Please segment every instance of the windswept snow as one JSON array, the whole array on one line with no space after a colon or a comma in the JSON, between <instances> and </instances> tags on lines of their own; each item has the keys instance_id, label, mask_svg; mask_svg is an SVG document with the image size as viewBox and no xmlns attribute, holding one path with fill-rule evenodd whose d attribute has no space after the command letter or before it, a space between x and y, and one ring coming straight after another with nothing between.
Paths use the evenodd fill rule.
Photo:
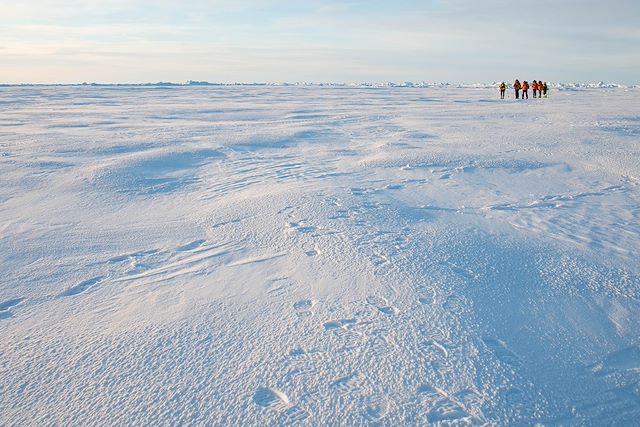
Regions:
<instances>
[{"instance_id":1,"label":"windswept snow","mask_svg":"<svg viewBox=\"0 0 640 427\"><path fill-rule=\"evenodd\" d=\"M499 100L494 88L217 87L58 87L0 87L0 425L563 425L633 425L640 418L640 105L638 88L599 88L552 91L549 99Z\"/></svg>"}]
</instances>

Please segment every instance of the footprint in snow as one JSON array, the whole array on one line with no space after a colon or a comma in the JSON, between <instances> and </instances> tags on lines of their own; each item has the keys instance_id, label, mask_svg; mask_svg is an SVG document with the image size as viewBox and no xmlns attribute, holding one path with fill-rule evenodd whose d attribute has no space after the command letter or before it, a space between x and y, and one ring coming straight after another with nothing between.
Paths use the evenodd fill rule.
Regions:
<instances>
[{"instance_id":1,"label":"footprint in snow","mask_svg":"<svg viewBox=\"0 0 640 427\"><path fill-rule=\"evenodd\" d=\"M379 296L371 296L367 297L367 303L368 303L376 308L381 312L386 315L390 316L399 314L400 311L396 307L389 305L388 301L384 298Z\"/></svg>"},{"instance_id":2,"label":"footprint in snow","mask_svg":"<svg viewBox=\"0 0 640 427\"><path fill-rule=\"evenodd\" d=\"M603 376L618 371L636 371L640 370L640 346L638 345L628 347L608 354L601 362L590 365L586 367L590 372L597 376Z\"/></svg>"},{"instance_id":3,"label":"footprint in snow","mask_svg":"<svg viewBox=\"0 0 640 427\"><path fill-rule=\"evenodd\" d=\"M287 229L292 231L294 230L301 233L306 234L308 234L316 231L316 227L308 225L303 221L298 221L300 222L290 222L286 224Z\"/></svg>"},{"instance_id":4,"label":"footprint in snow","mask_svg":"<svg viewBox=\"0 0 640 427\"><path fill-rule=\"evenodd\" d=\"M416 393L422 398L428 401L432 401L436 399L439 399L446 396L446 393L439 389L428 384L423 384L417 388Z\"/></svg>"},{"instance_id":5,"label":"footprint in snow","mask_svg":"<svg viewBox=\"0 0 640 427\"><path fill-rule=\"evenodd\" d=\"M435 299L435 290L428 288L424 289L419 290L421 296L418 297L418 302L423 305L431 305L434 303Z\"/></svg>"},{"instance_id":6,"label":"footprint in snow","mask_svg":"<svg viewBox=\"0 0 640 427\"><path fill-rule=\"evenodd\" d=\"M368 346L374 355L386 357L394 353L396 346L394 342L388 337L384 331L374 331L368 341Z\"/></svg>"},{"instance_id":7,"label":"footprint in snow","mask_svg":"<svg viewBox=\"0 0 640 427\"><path fill-rule=\"evenodd\" d=\"M514 367L519 367L522 363L519 357L507 347L506 343L498 339L491 337L482 337L483 341L487 346L495 355L501 362L505 363Z\"/></svg>"},{"instance_id":8,"label":"footprint in snow","mask_svg":"<svg viewBox=\"0 0 640 427\"><path fill-rule=\"evenodd\" d=\"M476 277L475 273L471 270L454 264L452 263L447 263L447 265L451 270L453 272L462 278L467 280L472 279Z\"/></svg>"},{"instance_id":9,"label":"footprint in snow","mask_svg":"<svg viewBox=\"0 0 640 427\"><path fill-rule=\"evenodd\" d=\"M448 359L449 355L449 352L446 347L435 339L429 339L422 342L419 347L421 352L428 360Z\"/></svg>"},{"instance_id":10,"label":"footprint in snow","mask_svg":"<svg viewBox=\"0 0 640 427\"><path fill-rule=\"evenodd\" d=\"M268 282L265 288L267 294L272 297L281 297L289 293L293 287L293 285L287 277L283 277L279 278L272 279Z\"/></svg>"},{"instance_id":11,"label":"footprint in snow","mask_svg":"<svg viewBox=\"0 0 640 427\"><path fill-rule=\"evenodd\" d=\"M280 391L272 388L261 387L257 389L253 397L254 403L263 408L272 410L281 411L290 407L291 405L287 395Z\"/></svg>"},{"instance_id":12,"label":"footprint in snow","mask_svg":"<svg viewBox=\"0 0 640 427\"><path fill-rule=\"evenodd\" d=\"M19 298L12 299L4 302L0 303L0 320L5 319L11 318L14 314L9 310L21 304L26 298L21 297Z\"/></svg>"},{"instance_id":13,"label":"footprint in snow","mask_svg":"<svg viewBox=\"0 0 640 427\"><path fill-rule=\"evenodd\" d=\"M316 302L313 300L308 299L304 299L297 302L293 304L294 311L295 311L297 316L301 318L309 317L313 315L313 313L311 310L314 306Z\"/></svg>"},{"instance_id":14,"label":"footprint in snow","mask_svg":"<svg viewBox=\"0 0 640 427\"><path fill-rule=\"evenodd\" d=\"M464 402L458 402L457 399L451 399L449 395L441 389L434 387L429 384L423 384L417 388L416 393L423 402L424 406L431 408L427 415L428 422L435 424L444 423L444 425L451 425L448 423L453 423L453 425L469 425L464 419L470 418L470 415L463 406ZM460 396L463 397L462 393Z\"/></svg>"},{"instance_id":15,"label":"footprint in snow","mask_svg":"<svg viewBox=\"0 0 640 427\"><path fill-rule=\"evenodd\" d=\"M153 249L149 250L141 251L138 252L118 255L109 259L108 262L111 263L118 263L126 261L130 261L132 259L140 259L149 256L158 254L161 251L158 249Z\"/></svg>"},{"instance_id":16,"label":"footprint in snow","mask_svg":"<svg viewBox=\"0 0 640 427\"><path fill-rule=\"evenodd\" d=\"M364 399L364 405L365 407L364 412L364 416L367 421L372 422L379 422L386 417L392 408L393 402L386 396L370 396Z\"/></svg>"},{"instance_id":17,"label":"footprint in snow","mask_svg":"<svg viewBox=\"0 0 640 427\"><path fill-rule=\"evenodd\" d=\"M439 401L436 404L427 414L427 418L429 422L434 424L443 423L459 425L468 425L467 420L472 417L460 405L448 398L444 398Z\"/></svg>"},{"instance_id":18,"label":"footprint in snow","mask_svg":"<svg viewBox=\"0 0 640 427\"><path fill-rule=\"evenodd\" d=\"M100 277L95 277L84 281L66 290L59 294L59 297L63 297L74 296L85 292L102 281L104 277L98 276Z\"/></svg>"},{"instance_id":19,"label":"footprint in snow","mask_svg":"<svg viewBox=\"0 0 640 427\"><path fill-rule=\"evenodd\" d=\"M283 413L282 417L283 421L283 425L299 425L303 423L309 419L310 415L308 411L296 406L294 406L289 408Z\"/></svg>"},{"instance_id":20,"label":"footprint in snow","mask_svg":"<svg viewBox=\"0 0 640 427\"><path fill-rule=\"evenodd\" d=\"M303 252L309 257L314 257L318 255L320 253L319 250L315 249L313 249Z\"/></svg>"},{"instance_id":21,"label":"footprint in snow","mask_svg":"<svg viewBox=\"0 0 640 427\"><path fill-rule=\"evenodd\" d=\"M345 329L349 327L350 326L356 325L357 323L356 319L339 319L341 320L337 320L326 322L325 322L323 326L324 326L325 330L330 330Z\"/></svg>"},{"instance_id":22,"label":"footprint in snow","mask_svg":"<svg viewBox=\"0 0 640 427\"><path fill-rule=\"evenodd\" d=\"M464 299L460 295L453 294L449 296L446 299L443 304L443 308L447 311L453 314L462 314L465 310L465 303Z\"/></svg>"},{"instance_id":23,"label":"footprint in snow","mask_svg":"<svg viewBox=\"0 0 640 427\"><path fill-rule=\"evenodd\" d=\"M178 247L176 249L177 252L184 252L191 251L200 247L207 241L205 240L198 240L194 241Z\"/></svg>"},{"instance_id":24,"label":"footprint in snow","mask_svg":"<svg viewBox=\"0 0 640 427\"><path fill-rule=\"evenodd\" d=\"M481 407L484 401L484 397L476 391L471 389L464 389L454 394L454 397L456 401L463 405L466 410L471 412L480 410Z\"/></svg>"},{"instance_id":25,"label":"footprint in snow","mask_svg":"<svg viewBox=\"0 0 640 427\"><path fill-rule=\"evenodd\" d=\"M362 387L365 377L360 373L355 373L342 377L335 381L331 384L331 388L340 394L349 394L358 390Z\"/></svg>"},{"instance_id":26,"label":"footprint in snow","mask_svg":"<svg viewBox=\"0 0 640 427\"><path fill-rule=\"evenodd\" d=\"M288 356L293 360L301 360L305 361L316 360L321 360L325 358L325 354L323 351L316 349L312 349L306 350L302 348L298 347L289 351Z\"/></svg>"},{"instance_id":27,"label":"footprint in snow","mask_svg":"<svg viewBox=\"0 0 640 427\"><path fill-rule=\"evenodd\" d=\"M404 188L405 187L401 184L390 184L384 187L386 188L384 189L389 190L399 190Z\"/></svg>"}]
</instances>

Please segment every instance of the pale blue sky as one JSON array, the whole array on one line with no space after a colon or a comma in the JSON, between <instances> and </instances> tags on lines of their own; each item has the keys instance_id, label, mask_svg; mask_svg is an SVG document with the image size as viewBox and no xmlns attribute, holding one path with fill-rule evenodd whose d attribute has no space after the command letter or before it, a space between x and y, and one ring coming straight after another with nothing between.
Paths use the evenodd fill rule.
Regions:
<instances>
[{"instance_id":1,"label":"pale blue sky","mask_svg":"<svg viewBox=\"0 0 640 427\"><path fill-rule=\"evenodd\" d=\"M202 80L215 82L296 81L332 82L407 81L489 82L516 78L569 82L601 81L640 84L640 0L540 0L536 1L476 0L317 1L263 0L196 0L183 2L163 0L23 0L18 4L2 2L0 18L0 83L140 82Z\"/></svg>"}]
</instances>

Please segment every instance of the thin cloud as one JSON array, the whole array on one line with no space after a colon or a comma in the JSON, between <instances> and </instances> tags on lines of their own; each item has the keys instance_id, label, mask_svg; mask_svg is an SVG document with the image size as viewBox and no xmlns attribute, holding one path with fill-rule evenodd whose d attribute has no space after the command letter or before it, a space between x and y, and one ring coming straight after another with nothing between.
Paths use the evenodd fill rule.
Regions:
<instances>
[{"instance_id":1,"label":"thin cloud","mask_svg":"<svg viewBox=\"0 0 640 427\"><path fill-rule=\"evenodd\" d=\"M488 0L481 2L469 0L328 1L256 0L197 0L187 3L165 0L114 0L110 1L78 0L27 0L3 8L0 25L3 54L0 58L0 82L14 82L27 77L40 81L62 82L70 79L114 81L148 81L150 76L162 72L161 80L200 79L239 81L282 80L347 81L388 80L490 81L503 79L511 74L525 72L548 73L545 77L568 81L594 79L636 84L640 71L640 31L636 23L640 17L640 2L613 0L605 3L592 0L556 2L551 0L525 1ZM114 70L114 60L120 69L110 77L109 70ZM84 67L87 60L93 65Z\"/></svg>"}]
</instances>

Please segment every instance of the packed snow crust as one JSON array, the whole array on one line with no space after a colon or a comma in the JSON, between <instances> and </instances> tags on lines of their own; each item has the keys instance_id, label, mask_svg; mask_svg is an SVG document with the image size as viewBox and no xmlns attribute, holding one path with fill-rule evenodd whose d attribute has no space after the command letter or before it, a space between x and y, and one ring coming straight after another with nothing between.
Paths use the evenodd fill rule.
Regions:
<instances>
[{"instance_id":1,"label":"packed snow crust","mask_svg":"<svg viewBox=\"0 0 640 427\"><path fill-rule=\"evenodd\" d=\"M640 88L610 88L551 91L549 99L499 101L496 89L443 87L404 88L152 86L148 87L0 87L0 425L328 425L634 425L640 417Z\"/></svg>"}]
</instances>

